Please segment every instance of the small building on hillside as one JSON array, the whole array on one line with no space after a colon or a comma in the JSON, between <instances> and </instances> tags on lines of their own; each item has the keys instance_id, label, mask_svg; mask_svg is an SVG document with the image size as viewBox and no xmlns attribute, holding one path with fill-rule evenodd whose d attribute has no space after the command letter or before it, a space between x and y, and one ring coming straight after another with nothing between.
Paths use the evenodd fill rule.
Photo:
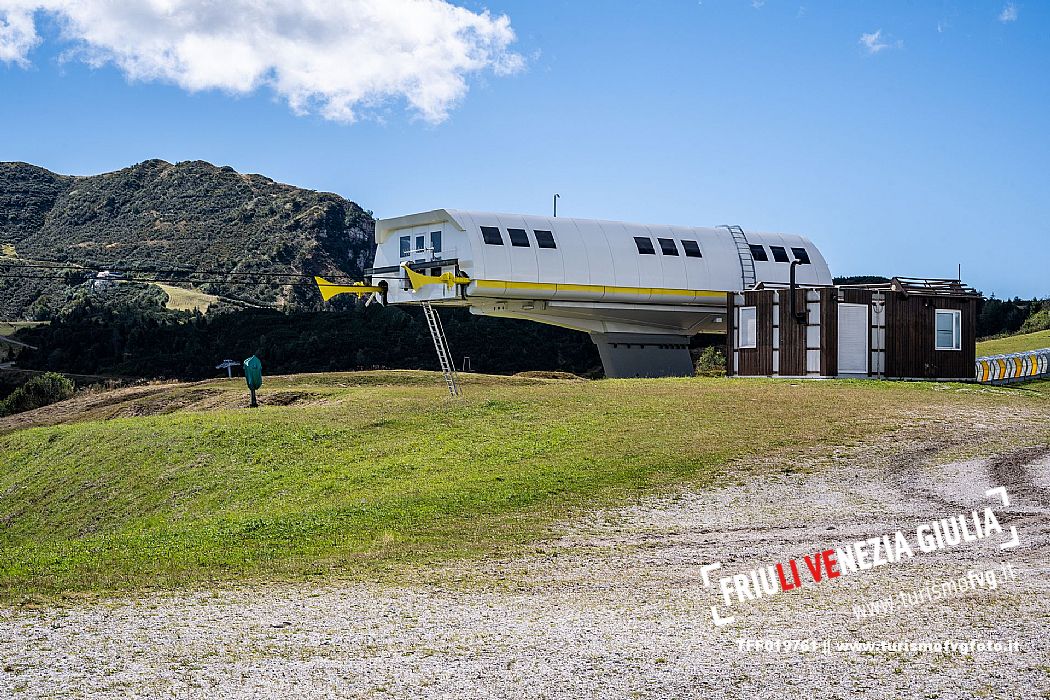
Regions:
<instances>
[{"instance_id":1,"label":"small building on hillside","mask_svg":"<svg viewBox=\"0 0 1050 700\"><path fill-rule=\"evenodd\" d=\"M887 284L850 286L759 286L752 290L728 294L730 328L727 334L727 370L730 375L802 377L879 377L883 378L973 381L975 374L976 338L975 327L980 294L960 281L895 277Z\"/></svg>"}]
</instances>

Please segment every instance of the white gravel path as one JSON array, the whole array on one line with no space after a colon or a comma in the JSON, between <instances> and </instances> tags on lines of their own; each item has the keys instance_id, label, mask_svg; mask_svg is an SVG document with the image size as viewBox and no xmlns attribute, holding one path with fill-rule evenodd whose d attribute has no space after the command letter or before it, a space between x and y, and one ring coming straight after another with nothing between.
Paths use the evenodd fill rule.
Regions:
<instances>
[{"instance_id":1,"label":"white gravel path","mask_svg":"<svg viewBox=\"0 0 1050 700\"><path fill-rule=\"evenodd\" d=\"M1050 455L1046 447L1011 449L991 459L945 461L944 450L973 450L976 430L932 429L926 424L908 433L811 462L739 464L730 486L597 514L566 525L564 535L513 559L459 564L428 576L433 582L398 588L357 585L302 587L279 585L93 602L69 608L0 610L0 698L531 698L856 697L897 698L1050 697ZM1014 503L997 511L1005 527L1017 526L1022 545L1003 552L991 538L763 599L737 609L736 623L717 629L709 611L721 599L701 584L700 566L721 560L724 573L736 573L864 538L990 505L985 489L1007 485ZM1016 566L1020 578L956 598L858 621L852 605L1006 563ZM836 650L840 642L988 640L1020 645L1016 651L963 653ZM740 650L741 640L786 640L816 638L821 650ZM984 416L977 417L994 425L1005 416Z\"/></svg>"}]
</instances>

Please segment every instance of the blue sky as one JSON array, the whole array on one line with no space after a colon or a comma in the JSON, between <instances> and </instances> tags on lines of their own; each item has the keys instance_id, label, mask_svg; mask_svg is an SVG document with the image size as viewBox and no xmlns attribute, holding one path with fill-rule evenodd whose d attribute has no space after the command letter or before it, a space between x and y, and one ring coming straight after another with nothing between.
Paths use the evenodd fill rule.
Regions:
<instances>
[{"instance_id":1,"label":"blue sky","mask_svg":"<svg viewBox=\"0 0 1050 700\"><path fill-rule=\"evenodd\" d=\"M0 160L26 160L62 173L89 174L113 170L149 158L198 159L349 197L382 217L444 207L546 214L557 191L561 215L695 225L738 223L747 228L803 233L818 243L835 274L953 276L959 262L969 283L997 296L1050 296L1050 2L853 2L694 0L690 2L462 2L467 10L507 17L516 37L499 48L518 62L459 71L470 90L456 99L418 104L399 97L350 101L353 121L309 101L296 112L278 87L193 89L192 80L139 71L83 50L57 15L36 13L37 42L19 60L0 62ZM448 88L453 71L441 74L429 95Z\"/></svg>"}]
</instances>

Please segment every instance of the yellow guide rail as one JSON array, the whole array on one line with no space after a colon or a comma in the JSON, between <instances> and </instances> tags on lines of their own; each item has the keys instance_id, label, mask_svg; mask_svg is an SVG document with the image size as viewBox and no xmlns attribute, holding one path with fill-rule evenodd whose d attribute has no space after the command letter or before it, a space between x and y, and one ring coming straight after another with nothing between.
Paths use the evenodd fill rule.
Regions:
<instances>
[{"instance_id":1,"label":"yellow guide rail","mask_svg":"<svg viewBox=\"0 0 1050 700\"><path fill-rule=\"evenodd\" d=\"M402 263L401 267L404 269L413 289L417 290L424 286L436 284L443 284L450 289L459 284L468 284L474 280L466 277L458 277L452 272L446 272L438 276L425 275L414 270L406 263Z\"/></svg>"},{"instance_id":2,"label":"yellow guide rail","mask_svg":"<svg viewBox=\"0 0 1050 700\"><path fill-rule=\"evenodd\" d=\"M328 301L335 296L346 293L353 294L360 296L365 296L372 293L382 293L383 290L377 286L367 285L362 282L358 282L347 285L340 285L332 283L319 276L315 276L314 278L324 301Z\"/></svg>"}]
</instances>

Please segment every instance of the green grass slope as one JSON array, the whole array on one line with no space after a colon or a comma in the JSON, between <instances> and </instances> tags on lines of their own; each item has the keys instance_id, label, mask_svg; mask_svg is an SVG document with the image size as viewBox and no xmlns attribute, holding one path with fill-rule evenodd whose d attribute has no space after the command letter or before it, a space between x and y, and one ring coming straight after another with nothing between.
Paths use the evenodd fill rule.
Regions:
<instances>
[{"instance_id":1,"label":"green grass slope","mask_svg":"<svg viewBox=\"0 0 1050 700\"><path fill-rule=\"evenodd\" d=\"M11 336L19 330L23 328L30 328L42 325L46 325L47 322L36 322L8 321L0 320L0 335L7 336Z\"/></svg>"},{"instance_id":2,"label":"green grass slope","mask_svg":"<svg viewBox=\"0 0 1050 700\"><path fill-rule=\"evenodd\" d=\"M1050 348L1050 330L1043 330L1030 333L1013 335L1004 337L981 341L977 343L977 357L990 355L1014 353L1045 348Z\"/></svg>"},{"instance_id":3,"label":"green grass slope","mask_svg":"<svg viewBox=\"0 0 1050 700\"><path fill-rule=\"evenodd\" d=\"M242 577L274 579L324 575L347 577L396 576L417 564L496 551L540 537L552 522L580 509L621 502L676 486L718 483L728 460L778 451L847 444L888 429L935 406L1006 401L1047 401L1041 393L906 383L701 379L574 381L469 375L461 401L448 400L439 375L419 371L270 377L260 393L262 408L248 411L241 379L140 387L87 395L0 423L0 598L68 591L104 591L200 584Z\"/></svg>"}]
</instances>

